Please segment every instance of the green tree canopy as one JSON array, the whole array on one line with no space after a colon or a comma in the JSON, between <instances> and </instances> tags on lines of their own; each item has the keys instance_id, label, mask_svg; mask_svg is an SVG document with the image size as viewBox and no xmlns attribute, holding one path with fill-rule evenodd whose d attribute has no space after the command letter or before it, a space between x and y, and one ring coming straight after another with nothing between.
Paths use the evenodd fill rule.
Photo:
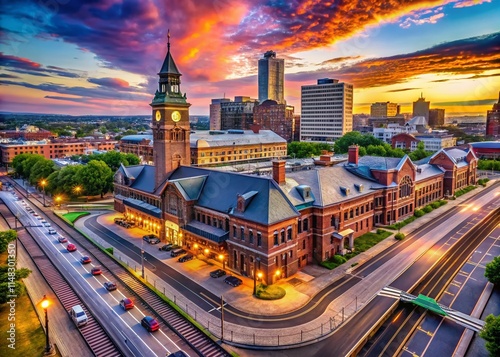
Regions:
<instances>
[{"instance_id":1,"label":"green tree canopy","mask_svg":"<svg viewBox=\"0 0 500 357\"><path fill-rule=\"evenodd\" d=\"M8 230L0 232L0 253L2 253L6 251L9 243L13 241L17 238L17 232L14 230Z\"/></svg>"},{"instance_id":2,"label":"green tree canopy","mask_svg":"<svg viewBox=\"0 0 500 357\"><path fill-rule=\"evenodd\" d=\"M492 284L499 285L500 283L500 256L496 256L491 262L486 264L485 272L485 276Z\"/></svg>"},{"instance_id":3,"label":"green tree canopy","mask_svg":"<svg viewBox=\"0 0 500 357\"><path fill-rule=\"evenodd\" d=\"M500 316L495 316L491 314L485 318L486 323L484 329L479 333L480 337L486 341L486 347L489 352L491 356L500 356Z\"/></svg>"},{"instance_id":4,"label":"green tree canopy","mask_svg":"<svg viewBox=\"0 0 500 357\"><path fill-rule=\"evenodd\" d=\"M39 160L32 166L31 171L29 176L29 180L30 184L34 185L38 185L41 180L46 178L55 171L56 171L56 167L53 161L45 158L43 160Z\"/></svg>"},{"instance_id":5,"label":"green tree canopy","mask_svg":"<svg viewBox=\"0 0 500 357\"><path fill-rule=\"evenodd\" d=\"M320 155L322 150L332 151L332 145L325 143L303 142L290 142L287 147L287 151L288 155L297 158L308 158Z\"/></svg>"},{"instance_id":6,"label":"green tree canopy","mask_svg":"<svg viewBox=\"0 0 500 357\"><path fill-rule=\"evenodd\" d=\"M101 195L102 198L112 187L113 172L105 162L100 160L91 160L88 164L84 166L78 173L78 181L82 184L84 192L89 195Z\"/></svg>"},{"instance_id":7,"label":"green tree canopy","mask_svg":"<svg viewBox=\"0 0 500 357\"><path fill-rule=\"evenodd\" d=\"M385 144L384 142L376 138L372 135L368 134L362 134L356 131L355 131L344 134L345 135L335 141L334 148L335 153L348 153L348 147L352 145L358 145L366 148L370 145L376 146Z\"/></svg>"},{"instance_id":8,"label":"green tree canopy","mask_svg":"<svg viewBox=\"0 0 500 357\"><path fill-rule=\"evenodd\" d=\"M13 158L12 162L12 166L18 176L24 178L25 176L24 170L24 166L23 163L33 154L23 153L18 155L17 155Z\"/></svg>"}]
</instances>

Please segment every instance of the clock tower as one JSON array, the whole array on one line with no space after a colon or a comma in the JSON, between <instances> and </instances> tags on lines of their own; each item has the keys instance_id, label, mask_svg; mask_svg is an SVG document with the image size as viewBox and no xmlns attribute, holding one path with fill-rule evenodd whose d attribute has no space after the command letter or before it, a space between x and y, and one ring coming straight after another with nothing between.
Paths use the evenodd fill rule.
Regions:
<instances>
[{"instance_id":1,"label":"clock tower","mask_svg":"<svg viewBox=\"0 0 500 357\"><path fill-rule=\"evenodd\" d=\"M190 105L186 100L186 95L181 93L180 88L180 80L181 74L178 70L176 65L170 52L170 32L168 35L167 54L159 73L159 86L151 103L152 111L152 125L154 141L153 144L155 169L155 188L165 181L169 173L181 165L190 165L190 136L189 109Z\"/></svg>"}]
</instances>

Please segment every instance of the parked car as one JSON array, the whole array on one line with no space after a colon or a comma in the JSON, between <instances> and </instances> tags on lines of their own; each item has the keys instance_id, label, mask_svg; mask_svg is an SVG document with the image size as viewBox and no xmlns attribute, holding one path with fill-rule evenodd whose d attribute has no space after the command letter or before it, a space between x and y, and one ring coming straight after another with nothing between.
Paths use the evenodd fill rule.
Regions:
<instances>
[{"instance_id":1,"label":"parked car","mask_svg":"<svg viewBox=\"0 0 500 357\"><path fill-rule=\"evenodd\" d=\"M187 254L183 256L178 259L178 261L182 263L188 261L192 260L195 257L191 254Z\"/></svg>"},{"instance_id":2,"label":"parked car","mask_svg":"<svg viewBox=\"0 0 500 357\"><path fill-rule=\"evenodd\" d=\"M170 248L174 245L170 243L169 243L165 245L162 245L164 246L157 248L161 251L169 251L173 248Z\"/></svg>"},{"instance_id":3,"label":"parked car","mask_svg":"<svg viewBox=\"0 0 500 357\"><path fill-rule=\"evenodd\" d=\"M93 267L91 270L91 274L95 276L97 275L101 275L102 273L102 271L100 267Z\"/></svg>"},{"instance_id":4,"label":"parked car","mask_svg":"<svg viewBox=\"0 0 500 357\"><path fill-rule=\"evenodd\" d=\"M234 287L236 287L242 284L242 280L234 276L229 276L224 279L224 282Z\"/></svg>"},{"instance_id":5,"label":"parked car","mask_svg":"<svg viewBox=\"0 0 500 357\"><path fill-rule=\"evenodd\" d=\"M127 222L123 222L121 225L125 228L129 228L133 227L133 225Z\"/></svg>"},{"instance_id":6,"label":"parked car","mask_svg":"<svg viewBox=\"0 0 500 357\"><path fill-rule=\"evenodd\" d=\"M155 235L153 234L149 234L151 235L147 235L143 236L143 240L149 243L150 244L156 244L160 243L160 239Z\"/></svg>"},{"instance_id":7,"label":"parked car","mask_svg":"<svg viewBox=\"0 0 500 357\"><path fill-rule=\"evenodd\" d=\"M66 238L62 236L58 237L59 244L60 243L65 243L67 242L67 238Z\"/></svg>"},{"instance_id":8,"label":"parked car","mask_svg":"<svg viewBox=\"0 0 500 357\"><path fill-rule=\"evenodd\" d=\"M188 357L188 356L184 351L180 350L178 351L177 351L168 355L168 357Z\"/></svg>"},{"instance_id":9,"label":"parked car","mask_svg":"<svg viewBox=\"0 0 500 357\"><path fill-rule=\"evenodd\" d=\"M133 301L129 298L125 298L120 301L120 306L125 310L131 309L135 306L134 305Z\"/></svg>"},{"instance_id":10,"label":"parked car","mask_svg":"<svg viewBox=\"0 0 500 357\"><path fill-rule=\"evenodd\" d=\"M72 245L71 243L67 245L67 251L72 252L76 251L77 249L77 248L73 243Z\"/></svg>"},{"instance_id":11,"label":"parked car","mask_svg":"<svg viewBox=\"0 0 500 357\"><path fill-rule=\"evenodd\" d=\"M87 264L91 263L91 258L87 256L83 256L80 258L80 262L83 264Z\"/></svg>"},{"instance_id":12,"label":"parked car","mask_svg":"<svg viewBox=\"0 0 500 357\"><path fill-rule=\"evenodd\" d=\"M160 326L157 320L150 316L145 316L141 321L141 325L146 328L149 332L157 331L158 330Z\"/></svg>"},{"instance_id":13,"label":"parked car","mask_svg":"<svg viewBox=\"0 0 500 357\"><path fill-rule=\"evenodd\" d=\"M210 272L210 276L213 278L218 278L223 276L227 274L226 273L225 271L221 269L217 269L217 270Z\"/></svg>"},{"instance_id":14,"label":"parked car","mask_svg":"<svg viewBox=\"0 0 500 357\"><path fill-rule=\"evenodd\" d=\"M112 291L117 289L117 287L115 283L110 281L106 281L104 284L104 286L108 291Z\"/></svg>"},{"instance_id":15,"label":"parked car","mask_svg":"<svg viewBox=\"0 0 500 357\"><path fill-rule=\"evenodd\" d=\"M122 224L120 223L124 222L123 218L115 218L114 221L114 223L118 224Z\"/></svg>"},{"instance_id":16,"label":"parked car","mask_svg":"<svg viewBox=\"0 0 500 357\"><path fill-rule=\"evenodd\" d=\"M56 230L52 229L54 228L49 228L48 233L51 234L57 234Z\"/></svg>"},{"instance_id":17,"label":"parked car","mask_svg":"<svg viewBox=\"0 0 500 357\"><path fill-rule=\"evenodd\" d=\"M171 255L172 257L176 257L178 256L186 253L186 250L182 249L175 249L177 250L173 250L171 251Z\"/></svg>"}]
</instances>

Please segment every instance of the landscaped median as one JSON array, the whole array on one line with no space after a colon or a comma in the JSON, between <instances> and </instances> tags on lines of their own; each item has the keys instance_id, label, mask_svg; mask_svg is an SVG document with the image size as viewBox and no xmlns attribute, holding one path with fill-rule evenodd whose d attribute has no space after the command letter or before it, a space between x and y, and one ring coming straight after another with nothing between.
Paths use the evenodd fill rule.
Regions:
<instances>
[{"instance_id":1,"label":"landscaped median","mask_svg":"<svg viewBox=\"0 0 500 357\"><path fill-rule=\"evenodd\" d=\"M286 295L286 291L282 287L275 285L269 285L259 284L256 288L256 292L255 297L256 297L263 300L277 300L282 298Z\"/></svg>"}]
</instances>

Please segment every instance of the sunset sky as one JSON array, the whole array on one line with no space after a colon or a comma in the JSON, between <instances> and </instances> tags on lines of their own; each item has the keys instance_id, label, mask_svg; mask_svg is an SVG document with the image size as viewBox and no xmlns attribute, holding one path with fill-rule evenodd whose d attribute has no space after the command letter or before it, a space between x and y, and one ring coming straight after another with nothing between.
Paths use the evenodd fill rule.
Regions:
<instances>
[{"instance_id":1,"label":"sunset sky","mask_svg":"<svg viewBox=\"0 0 500 357\"><path fill-rule=\"evenodd\" d=\"M64 0L30 1L1 1L0 22L0 111L81 115L94 114L119 115L149 114L151 101L157 85L157 75L166 53L167 29L171 32L171 50L182 77L181 89L192 105L190 114L208 115L210 99L243 95L257 97L257 61L266 50L275 50L279 58L285 58L285 98L300 114L300 85L315 84L318 78L330 77L354 84L354 113L369 113L369 104L378 101L391 101L401 104L403 112L411 112L411 103L421 95L431 102L431 108L445 108L447 114L485 114L498 99L500 88L500 0L388 0L384 1L256 0L181 0L92 0L86 1Z\"/></svg>"}]
</instances>

